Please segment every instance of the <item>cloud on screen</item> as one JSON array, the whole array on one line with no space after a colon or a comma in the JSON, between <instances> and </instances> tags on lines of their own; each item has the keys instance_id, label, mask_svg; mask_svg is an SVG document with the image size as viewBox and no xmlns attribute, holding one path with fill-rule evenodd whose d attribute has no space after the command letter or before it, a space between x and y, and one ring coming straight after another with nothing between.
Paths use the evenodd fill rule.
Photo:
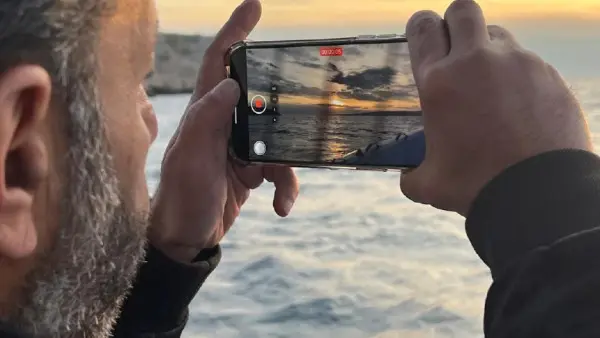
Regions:
<instances>
[{"instance_id":1,"label":"cloud on screen","mask_svg":"<svg viewBox=\"0 0 600 338\"><path fill-rule=\"evenodd\" d=\"M305 85L298 81L293 80L280 74L280 65L276 65L273 61L273 58L266 54L256 52L252 50L248 52L247 63L249 67L249 75L247 79L249 88L259 92L270 92L270 88L273 83L278 85L280 94L296 95L301 96L321 96L323 91L319 88ZM298 65L303 68L320 69L323 65L302 61L298 61ZM301 55L299 53L295 55Z\"/></svg>"},{"instance_id":2,"label":"cloud on screen","mask_svg":"<svg viewBox=\"0 0 600 338\"><path fill-rule=\"evenodd\" d=\"M340 97L344 98L380 102L386 101L391 98L398 99L416 99L418 95L416 88L409 78L406 84L394 82L394 80L402 74L397 70L391 67L383 67L381 68L370 68L360 72L352 73L345 75L339 72L332 80L332 82L345 85L345 89L338 93Z\"/></svg>"},{"instance_id":3,"label":"cloud on screen","mask_svg":"<svg viewBox=\"0 0 600 338\"><path fill-rule=\"evenodd\" d=\"M369 68L363 71L344 75L341 69L331 80L331 82L345 85L350 90L356 89L371 90L384 86L390 85L398 72L393 68L388 66L380 68Z\"/></svg>"},{"instance_id":4,"label":"cloud on screen","mask_svg":"<svg viewBox=\"0 0 600 338\"><path fill-rule=\"evenodd\" d=\"M391 99L414 99L418 97L410 71L410 65L407 49L404 44L398 44L394 46L373 44L373 45L356 45L344 47L344 58L338 57L327 59L319 56L318 49L302 48L287 48L281 49L282 56L273 56L273 51L248 51L248 65L253 68L249 73L248 82L249 88L261 92L269 92L272 83L278 84L281 94L316 97L322 97L323 91L320 85L315 86L308 83L315 83L314 78L315 70L323 70L322 81L329 76L330 82L339 84L343 88L337 93L340 98L374 102L381 102ZM311 73L311 81L301 79ZM278 57L280 61L285 60L285 64L275 64ZM295 72L291 73L290 68L294 68ZM326 64L330 60L333 66ZM317 83L322 82L320 76Z\"/></svg>"}]
</instances>

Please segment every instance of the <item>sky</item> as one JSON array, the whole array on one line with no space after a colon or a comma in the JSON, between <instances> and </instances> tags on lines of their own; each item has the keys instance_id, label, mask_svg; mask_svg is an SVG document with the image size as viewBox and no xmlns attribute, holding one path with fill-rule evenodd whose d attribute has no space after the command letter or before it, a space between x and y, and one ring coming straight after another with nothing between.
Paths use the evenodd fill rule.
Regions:
<instances>
[{"instance_id":1,"label":"sky","mask_svg":"<svg viewBox=\"0 0 600 338\"><path fill-rule=\"evenodd\" d=\"M600 45L600 0L480 0L489 24L500 24L512 30L525 46L540 54L569 77L583 78L588 77L600 77ZM340 37L364 34L404 33L405 24L413 12L423 9L430 9L442 14L451 0L263 0L263 15L260 23L251 36L254 40ZM213 35L227 19L240 0L157 0L162 31Z\"/></svg>"}]
</instances>

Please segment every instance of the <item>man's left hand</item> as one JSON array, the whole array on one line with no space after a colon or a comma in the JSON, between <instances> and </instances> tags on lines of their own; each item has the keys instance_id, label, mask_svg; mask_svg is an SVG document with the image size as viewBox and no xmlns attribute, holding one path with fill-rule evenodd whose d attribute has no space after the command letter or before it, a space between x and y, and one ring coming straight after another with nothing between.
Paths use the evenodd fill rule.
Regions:
<instances>
[{"instance_id":1,"label":"man's left hand","mask_svg":"<svg viewBox=\"0 0 600 338\"><path fill-rule=\"evenodd\" d=\"M239 87L235 81L226 78L225 58L229 47L240 40L244 40L260 19L261 7L259 0L247 0L236 9L229 20L219 32L206 52L198 77L195 91L177 130L166 151L162 166L161 179L151 206L151 223L148 235L151 244L173 259L184 262L191 262L201 250L215 247L231 227L238 216L252 189L259 187L266 180L274 183L276 188L273 206L278 215L284 217L288 215L297 197L299 191L297 178L291 168L278 166L254 166L242 167L228 156L228 141L230 137L232 114L239 97Z\"/></svg>"}]
</instances>

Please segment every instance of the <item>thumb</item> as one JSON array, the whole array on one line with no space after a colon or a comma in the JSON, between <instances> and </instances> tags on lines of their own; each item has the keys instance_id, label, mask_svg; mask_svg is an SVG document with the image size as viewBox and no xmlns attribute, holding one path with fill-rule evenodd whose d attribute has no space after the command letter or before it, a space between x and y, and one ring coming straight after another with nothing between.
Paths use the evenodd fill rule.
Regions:
<instances>
[{"instance_id":1,"label":"thumb","mask_svg":"<svg viewBox=\"0 0 600 338\"><path fill-rule=\"evenodd\" d=\"M427 204L427 188L426 186L428 181L426 172L426 168L422 165L417 168L402 172L400 180L400 187L403 194L408 198L414 202L420 203Z\"/></svg>"},{"instance_id":2,"label":"thumb","mask_svg":"<svg viewBox=\"0 0 600 338\"><path fill-rule=\"evenodd\" d=\"M199 100L193 103L189 108L181 128L178 141L186 143L193 139L192 146L197 146L198 138L206 136L211 138L216 137L229 137L231 127L231 123L234 109L238 102L240 95L240 91L239 86L235 80L231 79L225 79L215 86L212 90L207 93Z\"/></svg>"}]
</instances>

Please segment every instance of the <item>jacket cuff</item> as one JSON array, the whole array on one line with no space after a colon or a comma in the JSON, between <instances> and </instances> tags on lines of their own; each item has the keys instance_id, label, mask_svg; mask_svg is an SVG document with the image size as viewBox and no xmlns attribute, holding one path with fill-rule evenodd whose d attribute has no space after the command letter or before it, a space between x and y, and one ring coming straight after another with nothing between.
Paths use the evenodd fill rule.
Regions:
<instances>
[{"instance_id":1,"label":"jacket cuff","mask_svg":"<svg viewBox=\"0 0 600 338\"><path fill-rule=\"evenodd\" d=\"M561 150L541 154L514 165L492 180L480 193L473 204L466 221L467 234L475 250L484 262L490 267L493 279L501 274L509 265L536 248L549 245L567 236L596 227L600 207L590 208L590 201L600 201L600 158L595 154L580 150Z\"/></svg>"},{"instance_id":2,"label":"jacket cuff","mask_svg":"<svg viewBox=\"0 0 600 338\"><path fill-rule=\"evenodd\" d=\"M202 285L210 274L217 266L221 257L221 251L220 246L204 250L189 264L175 262L150 244L147 250L145 263L141 265L130 295L126 300L117 324L117 331L123 329L128 332L145 333L151 333L167 332L183 328L187 322L188 310L189 305Z\"/></svg>"}]
</instances>

